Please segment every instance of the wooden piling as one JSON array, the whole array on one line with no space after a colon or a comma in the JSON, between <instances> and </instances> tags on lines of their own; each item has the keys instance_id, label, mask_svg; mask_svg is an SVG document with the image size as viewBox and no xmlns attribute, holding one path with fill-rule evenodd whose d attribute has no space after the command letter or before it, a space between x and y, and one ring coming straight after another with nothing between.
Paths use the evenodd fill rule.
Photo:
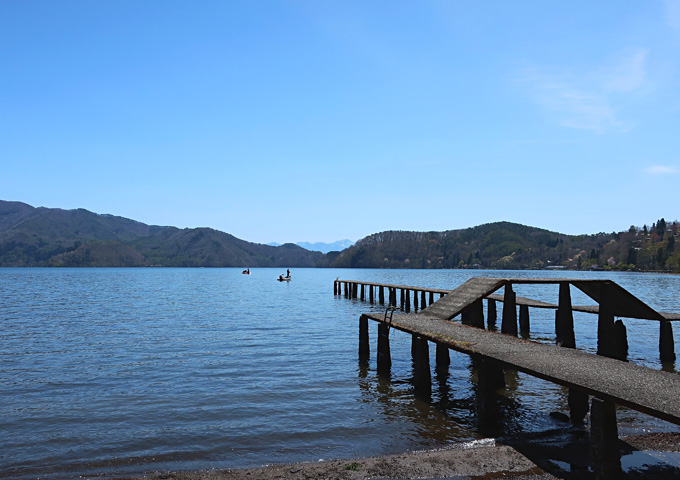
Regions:
<instances>
[{"instance_id":1,"label":"wooden piling","mask_svg":"<svg viewBox=\"0 0 680 480\"><path fill-rule=\"evenodd\" d=\"M418 310L418 291L416 290L414 290L413 295L413 306L414 312L417 312Z\"/></svg>"},{"instance_id":2,"label":"wooden piling","mask_svg":"<svg viewBox=\"0 0 680 480\"><path fill-rule=\"evenodd\" d=\"M556 344L569 348L576 348L575 341L573 314L570 292L570 284L565 282L559 284L559 301L555 319L556 325Z\"/></svg>"},{"instance_id":3,"label":"wooden piling","mask_svg":"<svg viewBox=\"0 0 680 480\"><path fill-rule=\"evenodd\" d=\"M426 292L423 290L421 293L421 309L425 309L427 305L426 304Z\"/></svg>"},{"instance_id":4,"label":"wooden piling","mask_svg":"<svg viewBox=\"0 0 680 480\"><path fill-rule=\"evenodd\" d=\"M428 304L431 305L433 302L434 304L434 292L430 291L429 294L429 300Z\"/></svg>"},{"instance_id":5,"label":"wooden piling","mask_svg":"<svg viewBox=\"0 0 680 480\"><path fill-rule=\"evenodd\" d=\"M597 343L597 354L613 358L615 357L615 349L614 320L611 290L611 286L608 282L602 284L601 288L599 309L598 318Z\"/></svg>"},{"instance_id":6,"label":"wooden piling","mask_svg":"<svg viewBox=\"0 0 680 480\"><path fill-rule=\"evenodd\" d=\"M504 288L504 297L501 329L501 333L517 336L518 332L516 302L516 295L512 288L511 284L507 283Z\"/></svg>"},{"instance_id":7,"label":"wooden piling","mask_svg":"<svg viewBox=\"0 0 680 480\"><path fill-rule=\"evenodd\" d=\"M338 284L337 280L335 280L333 286L333 291L334 295L337 295L338 291Z\"/></svg>"},{"instance_id":8,"label":"wooden piling","mask_svg":"<svg viewBox=\"0 0 680 480\"><path fill-rule=\"evenodd\" d=\"M660 323L660 332L659 343L660 361L663 363L670 362L674 362L676 359L673 334L671 322L667 320L662 320Z\"/></svg>"},{"instance_id":9,"label":"wooden piling","mask_svg":"<svg viewBox=\"0 0 680 480\"><path fill-rule=\"evenodd\" d=\"M484 315L483 302L480 298L470 306L471 310L471 325L474 327L484 329Z\"/></svg>"},{"instance_id":10,"label":"wooden piling","mask_svg":"<svg viewBox=\"0 0 680 480\"><path fill-rule=\"evenodd\" d=\"M378 288L379 304L384 305L385 301L384 288L383 286L379 286Z\"/></svg>"},{"instance_id":11,"label":"wooden piling","mask_svg":"<svg viewBox=\"0 0 680 480\"><path fill-rule=\"evenodd\" d=\"M492 330L496 328L497 316L497 308L496 301L492 299L487 299L487 323L488 329Z\"/></svg>"},{"instance_id":12,"label":"wooden piling","mask_svg":"<svg viewBox=\"0 0 680 480\"><path fill-rule=\"evenodd\" d=\"M369 287L369 301L371 304L374 303L374 286L372 285L370 286Z\"/></svg>"},{"instance_id":13,"label":"wooden piling","mask_svg":"<svg viewBox=\"0 0 680 480\"><path fill-rule=\"evenodd\" d=\"M614 358L625 361L627 361L628 351L627 330L621 319L615 321L614 326Z\"/></svg>"},{"instance_id":14,"label":"wooden piling","mask_svg":"<svg viewBox=\"0 0 680 480\"><path fill-rule=\"evenodd\" d=\"M410 294L410 290L406 289L401 291L404 293L404 300L403 305L402 305L406 312L410 312L411 308Z\"/></svg>"},{"instance_id":15,"label":"wooden piling","mask_svg":"<svg viewBox=\"0 0 680 480\"><path fill-rule=\"evenodd\" d=\"M526 334L530 333L530 326L529 309L528 305L520 305L519 310L519 328L520 332Z\"/></svg>"},{"instance_id":16,"label":"wooden piling","mask_svg":"<svg viewBox=\"0 0 680 480\"><path fill-rule=\"evenodd\" d=\"M413 360L413 380L414 392L417 397L427 399L431 399L431 375L429 359L429 345L427 339L418 336L414 339Z\"/></svg>"},{"instance_id":17,"label":"wooden piling","mask_svg":"<svg viewBox=\"0 0 680 480\"><path fill-rule=\"evenodd\" d=\"M359 321L359 354L360 358L366 357L370 354L369 337L368 317L365 315L361 315Z\"/></svg>"},{"instance_id":18,"label":"wooden piling","mask_svg":"<svg viewBox=\"0 0 680 480\"><path fill-rule=\"evenodd\" d=\"M438 343L436 345L436 370L448 370L450 363L450 359L449 348L445 345Z\"/></svg>"},{"instance_id":19,"label":"wooden piling","mask_svg":"<svg viewBox=\"0 0 680 480\"><path fill-rule=\"evenodd\" d=\"M403 310L405 309L404 303L405 301L405 291L402 287L400 290L400 309Z\"/></svg>"},{"instance_id":20,"label":"wooden piling","mask_svg":"<svg viewBox=\"0 0 680 480\"><path fill-rule=\"evenodd\" d=\"M621 459L616 418L615 404L595 397L592 400L590 421L591 427L590 433L591 449L591 466L595 474L595 478L599 480L607 480L618 479L622 477L623 473L621 465Z\"/></svg>"},{"instance_id":21,"label":"wooden piling","mask_svg":"<svg viewBox=\"0 0 680 480\"><path fill-rule=\"evenodd\" d=\"M572 389L569 389L568 396L568 405L570 413L570 419L573 425L579 426L584 424L585 417L589 410L589 395L586 393Z\"/></svg>"},{"instance_id":22,"label":"wooden piling","mask_svg":"<svg viewBox=\"0 0 680 480\"><path fill-rule=\"evenodd\" d=\"M387 324L380 322L378 326L377 355L377 371L379 375L389 376L391 368L391 359L389 339L389 327Z\"/></svg>"},{"instance_id":23,"label":"wooden piling","mask_svg":"<svg viewBox=\"0 0 680 480\"><path fill-rule=\"evenodd\" d=\"M360 297L361 301L365 301L365 285L362 283L360 287Z\"/></svg>"}]
</instances>

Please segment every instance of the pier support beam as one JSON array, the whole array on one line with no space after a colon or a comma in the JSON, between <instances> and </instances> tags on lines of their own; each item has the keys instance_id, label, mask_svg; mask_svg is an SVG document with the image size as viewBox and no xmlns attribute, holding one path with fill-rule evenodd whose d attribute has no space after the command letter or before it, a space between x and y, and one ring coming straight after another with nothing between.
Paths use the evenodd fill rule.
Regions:
<instances>
[{"instance_id":1,"label":"pier support beam","mask_svg":"<svg viewBox=\"0 0 680 480\"><path fill-rule=\"evenodd\" d=\"M623 473L622 470L615 407L614 403L602 400L598 398L593 398L592 403L590 420L591 426L590 436L591 440L591 466L595 474L595 478L599 480L608 480L621 478Z\"/></svg>"},{"instance_id":2,"label":"pier support beam","mask_svg":"<svg viewBox=\"0 0 680 480\"><path fill-rule=\"evenodd\" d=\"M431 305L433 302L434 304L434 292L430 291L429 294L429 300L428 304Z\"/></svg>"},{"instance_id":3,"label":"pier support beam","mask_svg":"<svg viewBox=\"0 0 680 480\"><path fill-rule=\"evenodd\" d=\"M334 295L337 295L338 291L338 284L337 280L335 281L334 282L333 289Z\"/></svg>"},{"instance_id":4,"label":"pier support beam","mask_svg":"<svg viewBox=\"0 0 680 480\"><path fill-rule=\"evenodd\" d=\"M377 355L377 371L379 375L388 376L390 375L391 365L391 359L389 339L389 327L387 324L380 322L378 326Z\"/></svg>"},{"instance_id":5,"label":"pier support beam","mask_svg":"<svg viewBox=\"0 0 680 480\"><path fill-rule=\"evenodd\" d=\"M520 305L519 310L519 327L520 333L525 334L530 333L530 326L529 309L528 305Z\"/></svg>"},{"instance_id":6,"label":"pier support beam","mask_svg":"<svg viewBox=\"0 0 680 480\"><path fill-rule=\"evenodd\" d=\"M401 290L404 295L402 305L406 312L410 312L411 308L410 294L410 290L406 289L407 290Z\"/></svg>"},{"instance_id":7,"label":"pier support beam","mask_svg":"<svg viewBox=\"0 0 680 480\"><path fill-rule=\"evenodd\" d=\"M369 356L370 352L369 341L369 336L368 317L365 315L361 315L359 321L359 356L361 360Z\"/></svg>"},{"instance_id":8,"label":"pier support beam","mask_svg":"<svg viewBox=\"0 0 680 480\"><path fill-rule=\"evenodd\" d=\"M414 312L417 312L418 310L418 291L416 290L414 290L413 295L413 306Z\"/></svg>"},{"instance_id":9,"label":"pier support beam","mask_svg":"<svg viewBox=\"0 0 680 480\"><path fill-rule=\"evenodd\" d=\"M487 299L487 325L489 330L496 330L497 314L497 308L496 301L492 299Z\"/></svg>"},{"instance_id":10,"label":"pier support beam","mask_svg":"<svg viewBox=\"0 0 680 480\"><path fill-rule=\"evenodd\" d=\"M421 310L426 308L426 293L427 292L423 291L421 293Z\"/></svg>"},{"instance_id":11,"label":"pier support beam","mask_svg":"<svg viewBox=\"0 0 680 480\"><path fill-rule=\"evenodd\" d=\"M558 309L556 313L556 343L564 347L571 348L576 348L575 341L573 314L570 292L570 284L565 282L559 284L559 298Z\"/></svg>"},{"instance_id":12,"label":"pier support beam","mask_svg":"<svg viewBox=\"0 0 680 480\"><path fill-rule=\"evenodd\" d=\"M667 320L662 320L660 323L660 335L659 342L660 360L662 363L673 362L676 360L672 327L671 322Z\"/></svg>"},{"instance_id":13,"label":"pier support beam","mask_svg":"<svg viewBox=\"0 0 680 480\"><path fill-rule=\"evenodd\" d=\"M502 318L501 333L517 336L518 332L516 302L516 295L512 288L511 284L507 283L504 288L504 297Z\"/></svg>"},{"instance_id":14,"label":"pier support beam","mask_svg":"<svg viewBox=\"0 0 680 480\"><path fill-rule=\"evenodd\" d=\"M628 349L627 330L622 320L615 320L613 331L615 335L614 340L614 358L625 361L627 361Z\"/></svg>"},{"instance_id":15,"label":"pier support beam","mask_svg":"<svg viewBox=\"0 0 680 480\"><path fill-rule=\"evenodd\" d=\"M363 301L365 301L365 285L362 283L360 287L360 299Z\"/></svg>"},{"instance_id":16,"label":"pier support beam","mask_svg":"<svg viewBox=\"0 0 680 480\"><path fill-rule=\"evenodd\" d=\"M438 371L448 371L450 364L450 357L449 348L445 345L437 343L436 346L436 364L435 369Z\"/></svg>"},{"instance_id":17,"label":"pier support beam","mask_svg":"<svg viewBox=\"0 0 680 480\"><path fill-rule=\"evenodd\" d=\"M413 380L414 392L417 397L427 400L431 400L431 392L432 384L429 357L429 345L427 339L419 337L414 337L413 350Z\"/></svg>"},{"instance_id":18,"label":"pier support beam","mask_svg":"<svg viewBox=\"0 0 680 480\"><path fill-rule=\"evenodd\" d=\"M473 355L472 358L473 365L477 367L477 408L478 414L479 430L482 435L495 436L500 434L503 430L502 412L499 408L497 390L505 388L505 378L502 364L490 358L479 355Z\"/></svg>"},{"instance_id":19,"label":"pier support beam","mask_svg":"<svg viewBox=\"0 0 680 480\"><path fill-rule=\"evenodd\" d=\"M378 289L379 300L379 304L384 305L385 301L384 287L383 286L379 286Z\"/></svg>"},{"instance_id":20,"label":"pier support beam","mask_svg":"<svg viewBox=\"0 0 680 480\"><path fill-rule=\"evenodd\" d=\"M573 425L576 425L580 426L584 424L585 417L589 410L589 395L585 393L573 389L569 389L568 396L568 405L570 413L570 419Z\"/></svg>"},{"instance_id":21,"label":"pier support beam","mask_svg":"<svg viewBox=\"0 0 680 480\"><path fill-rule=\"evenodd\" d=\"M601 287L599 311L598 316L597 347L597 354L615 359L615 340L614 325L613 304L612 306L613 297L611 294L611 284L605 282Z\"/></svg>"},{"instance_id":22,"label":"pier support beam","mask_svg":"<svg viewBox=\"0 0 680 480\"><path fill-rule=\"evenodd\" d=\"M371 304L374 303L374 287L375 286L371 285L369 287L369 301Z\"/></svg>"}]
</instances>

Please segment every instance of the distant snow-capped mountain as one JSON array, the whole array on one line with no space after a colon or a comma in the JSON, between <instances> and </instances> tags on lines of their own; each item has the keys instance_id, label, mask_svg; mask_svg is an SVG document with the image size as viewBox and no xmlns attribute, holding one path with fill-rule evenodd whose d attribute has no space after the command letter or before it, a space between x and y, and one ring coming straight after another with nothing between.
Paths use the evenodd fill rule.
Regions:
<instances>
[{"instance_id":1,"label":"distant snow-capped mountain","mask_svg":"<svg viewBox=\"0 0 680 480\"><path fill-rule=\"evenodd\" d=\"M313 243L305 242L298 242L295 244L307 250L320 252L325 253L332 251L341 251L353 245L356 242L346 239L331 243L317 242ZM274 242L266 244L272 246L281 246L281 244Z\"/></svg>"}]
</instances>

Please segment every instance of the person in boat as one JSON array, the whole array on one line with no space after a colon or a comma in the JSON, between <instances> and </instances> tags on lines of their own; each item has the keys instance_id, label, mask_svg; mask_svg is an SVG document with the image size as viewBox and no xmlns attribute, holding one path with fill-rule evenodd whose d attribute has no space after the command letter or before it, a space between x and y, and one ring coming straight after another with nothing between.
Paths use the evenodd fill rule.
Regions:
<instances>
[{"instance_id":1,"label":"person in boat","mask_svg":"<svg viewBox=\"0 0 680 480\"><path fill-rule=\"evenodd\" d=\"M287 269L286 276L286 278L290 278L290 271L291 270Z\"/></svg>"}]
</instances>

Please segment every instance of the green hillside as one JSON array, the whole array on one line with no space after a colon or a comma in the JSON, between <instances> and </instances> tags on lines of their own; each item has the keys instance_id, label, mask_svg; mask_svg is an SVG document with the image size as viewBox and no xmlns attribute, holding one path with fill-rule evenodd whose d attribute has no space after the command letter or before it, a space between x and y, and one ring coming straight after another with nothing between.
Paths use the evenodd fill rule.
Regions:
<instances>
[{"instance_id":1,"label":"green hillside","mask_svg":"<svg viewBox=\"0 0 680 480\"><path fill-rule=\"evenodd\" d=\"M94 267L109 266L122 267L145 266L222 267L312 267L322 255L291 244L275 247L243 241L231 235L208 228L182 229L171 227L151 226L125 218L109 215L100 215L82 209L72 210L37 208L18 202L0 201L0 266L77 266Z\"/></svg>"}]
</instances>

